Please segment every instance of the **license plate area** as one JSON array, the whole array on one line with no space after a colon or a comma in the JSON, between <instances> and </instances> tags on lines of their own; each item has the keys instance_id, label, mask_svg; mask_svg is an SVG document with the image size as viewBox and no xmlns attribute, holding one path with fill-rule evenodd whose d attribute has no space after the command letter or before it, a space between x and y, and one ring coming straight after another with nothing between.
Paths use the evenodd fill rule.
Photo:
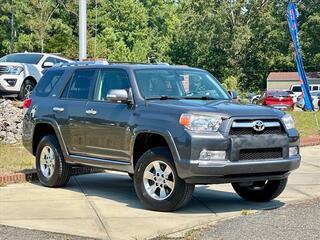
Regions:
<instances>
[{"instance_id":1,"label":"license plate area","mask_svg":"<svg viewBox=\"0 0 320 240\"><path fill-rule=\"evenodd\" d=\"M280 135L269 136L243 136L231 138L230 161L251 160L276 159L288 158L289 152L289 140L287 136Z\"/></svg>"}]
</instances>

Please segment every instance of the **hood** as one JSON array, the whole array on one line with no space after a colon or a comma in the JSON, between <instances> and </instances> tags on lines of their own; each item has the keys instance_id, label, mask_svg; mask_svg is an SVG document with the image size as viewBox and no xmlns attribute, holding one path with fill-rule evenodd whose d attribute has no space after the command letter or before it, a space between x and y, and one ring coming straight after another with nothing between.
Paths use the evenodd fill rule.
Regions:
<instances>
[{"instance_id":1,"label":"hood","mask_svg":"<svg viewBox=\"0 0 320 240\"><path fill-rule=\"evenodd\" d=\"M147 102L147 106L158 110L162 110L168 112L182 113L193 112L203 112L220 113L232 117L260 116L271 117L280 117L284 114L280 111L269 107L267 107L251 104L245 104L235 103L229 100L217 101L191 100L153 100Z\"/></svg>"},{"instance_id":2,"label":"hood","mask_svg":"<svg viewBox=\"0 0 320 240\"><path fill-rule=\"evenodd\" d=\"M26 64L21 63L13 62L0 62L0 66L20 66L22 67Z\"/></svg>"}]
</instances>

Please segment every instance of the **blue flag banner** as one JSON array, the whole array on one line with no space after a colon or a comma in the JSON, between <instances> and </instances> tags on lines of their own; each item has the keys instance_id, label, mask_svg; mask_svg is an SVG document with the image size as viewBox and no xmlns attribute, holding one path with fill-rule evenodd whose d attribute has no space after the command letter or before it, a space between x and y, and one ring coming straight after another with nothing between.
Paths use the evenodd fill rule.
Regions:
<instances>
[{"instance_id":1,"label":"blue flag banner","mask_svg":"<svg viewBox=\"0 0 320 240\"><path fill-rule=\"evenodd\" d=\"M287 16L288 20L289 28L292 39L294 44L295 54L295 59L297 66L299 77L301 84L301 86L303 93L305 105L305 109L311 111L309 110L313 111L312 98L310 92L309 83L304 69L301 51L299 40L298 31L298 21L297 23L298 12L295 7L295 5L291 2L290 1L288 8Z\"/></svg>"}]
</instances>

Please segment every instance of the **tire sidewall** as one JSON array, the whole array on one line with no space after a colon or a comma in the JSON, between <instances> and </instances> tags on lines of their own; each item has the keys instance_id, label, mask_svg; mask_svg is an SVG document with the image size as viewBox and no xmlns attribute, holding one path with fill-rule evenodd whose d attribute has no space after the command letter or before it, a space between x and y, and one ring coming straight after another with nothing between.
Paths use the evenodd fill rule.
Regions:
<instances>
[{"instance_id":1,"label":"tire sidewall","mask_svg":"<svg viewBox=\"0 0 320 240\"><path fill-rule=\"evenodd\" d=\"M54 136L45 136L40 142L37 148L36 155L36 165L37 173L40 183L44 185L50 187L54 187L59 180L61 173L60 175L62 168L62 162L63 160L61 151L56 139ZM41 170L40 163L40 157L42 149L46 146L48 146L54 151L55 163L53 175L49 178L45 177L42 172Z\"/></svg>"},{"instance_id":2,"label":"tire sidewall","mask_svg":"<svg viewBox=\"0 0 320 240\"><path fill-rule=\"evenodd\" d=\"M33 91L35 86L34 82L29 79L25 79L23 83L20 90L19 97L20 100L25 100L26 98L24 94L25 88L27 85L31 85L33 87L32 91Z\"/></svg>"},{"instance_id":3,"label":"tire sidewall","mask_svg":"<svg viewBox=\"0 0 320 240\"><path fill-rule=\"evenodd\" d=\"M145 204L147 208L154 210L163 211L171 211L175 208L174 206L179 202L181 195L181 191L186 186L183 180L179 178L172 158L170 152L166 148L162 148L158 147L160 148L155 148L150 150L143 154L136 165L135 169L134 180L134 184L135 190L140 200ZM174 177L175 181L175 185L173 191L169 197L163 200L157 200L151 197L147 192L144 185L143 180L143 175L146 168L152 161L161 161L169 165L172 170Z\"/></svg>"}]
</instances>

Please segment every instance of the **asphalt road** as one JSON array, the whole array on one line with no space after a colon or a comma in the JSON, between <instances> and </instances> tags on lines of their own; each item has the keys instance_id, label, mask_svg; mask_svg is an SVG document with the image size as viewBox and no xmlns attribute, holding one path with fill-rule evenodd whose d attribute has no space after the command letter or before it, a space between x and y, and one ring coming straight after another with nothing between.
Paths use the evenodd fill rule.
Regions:
<instances>
[{"instance_id":1,"label":"asphalt road","mask_svg":"<svg viewBox=\"0 0 320 240\"><path fill-rule=\"evenodd\" d=\"M55 233L40 231L21 228L10 227L8 226L0 225L0 240L89 240L93 238L82 237L69 235Z\"/></svg>"},{"instance_id":2,"label":"asphalt road","mask_svg":"<svg viewBox=\"0 0 320 240\"><path fill-rule=\"evenodd\" d=\"M301 239L316 240L320 239L320 198L309 202L301 203L287 206L279 209L266 211L256 214L239 217L223 221L213 226L195 233L191 239L202 240L217 240L215 239L224 240L260 240Z\"/></svg>"}]
</instances>

